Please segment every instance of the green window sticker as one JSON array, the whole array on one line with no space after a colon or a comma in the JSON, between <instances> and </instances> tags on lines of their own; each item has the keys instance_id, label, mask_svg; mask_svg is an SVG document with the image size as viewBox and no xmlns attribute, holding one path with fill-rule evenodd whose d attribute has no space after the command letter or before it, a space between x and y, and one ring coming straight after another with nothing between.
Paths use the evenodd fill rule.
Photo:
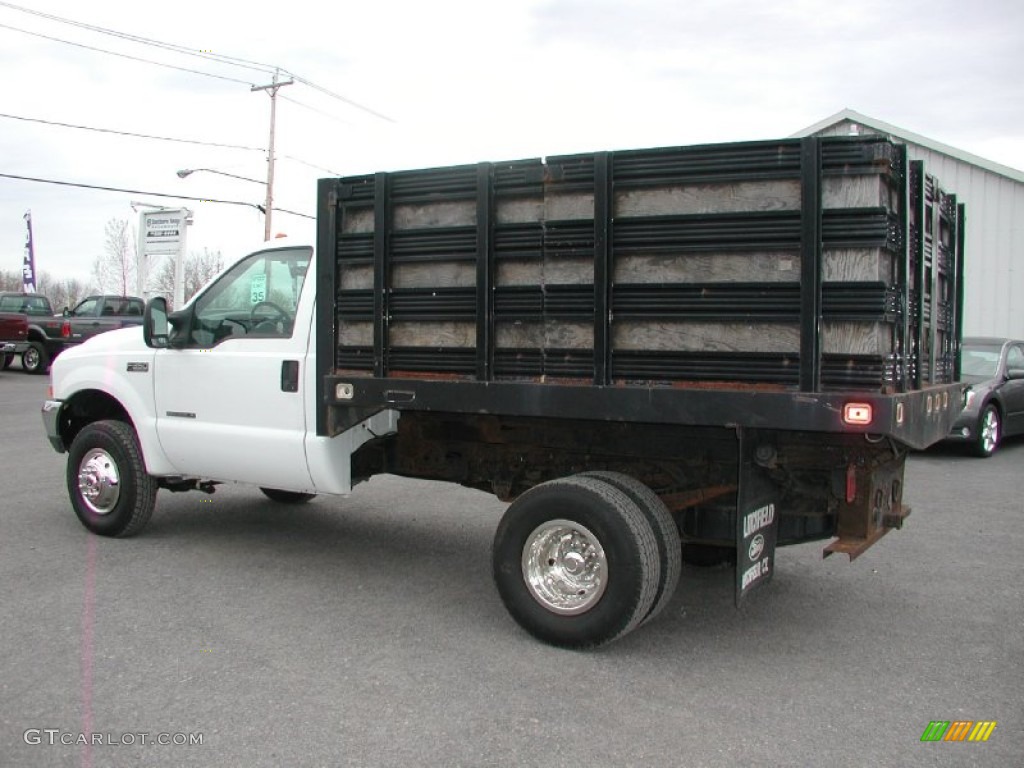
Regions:
<instances>
[{"instance_id":1,"label":"green window sticker","mask_svg":"<svg viewBox=\"0 0 1024 768\"><path fill-rule=\"evenodd\" d=\"M251 304L254 305L266 300L266 274L256 274L252 277L250 286L251 294Z\"/></svg>"}]
</instances>

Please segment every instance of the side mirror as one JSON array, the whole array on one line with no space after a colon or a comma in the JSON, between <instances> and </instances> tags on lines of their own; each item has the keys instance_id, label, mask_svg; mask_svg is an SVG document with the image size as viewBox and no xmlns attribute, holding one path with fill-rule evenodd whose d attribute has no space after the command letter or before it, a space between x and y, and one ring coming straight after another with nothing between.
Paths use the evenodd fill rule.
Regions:
<instances>
[{"instance_id":1,"label":"side mirror","mask_svg":"<svg viewBox=\"0 0 1024 768\"><path fill-rule=\"evenodd\" d=\"M168 348L169 329L167 303L165 297L155 297L146 304L143 323L143 337L146 345L152 348Z\"/></svg>"}]
</instances>

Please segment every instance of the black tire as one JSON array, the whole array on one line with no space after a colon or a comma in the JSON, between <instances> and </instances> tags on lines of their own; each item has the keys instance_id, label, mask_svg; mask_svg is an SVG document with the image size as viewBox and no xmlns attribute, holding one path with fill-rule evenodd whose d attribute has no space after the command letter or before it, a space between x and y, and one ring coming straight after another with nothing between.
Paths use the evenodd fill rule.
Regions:
<instances>
[{"instance_id":1,"label":"black tire","mask_svg":"<svg viewBox=\"0 0 1024 768\"><path fill-rule=\"evenodd\" d=\"M25 371L32 374L42 374L46 372L49 364L49 357L43 345L40 342L32 341L29 346L22 354L22 366Z\"/></svg>"},{"instance_id":2,"label":"black tire","mask_svg":"<svg viewBox=\"0 0 1024 768\"><path fill-rule=\"evenodd\" d=\"M308 502L316 496L316 494L281 490L261 487L260 489L267 498L275 502L286 504L299 504Z\"/></svg>"},{"instance_id":3,"label":"black tire","mask_svg":"<svg viewBox=\"0 0 1024 768\"><path fill-rule=\"evenodd\" d=\"M2 361L2 369L5 370L9 369L14 360L15 354L4 354Z\"/></svg>"},{"instance_id":4,"label":"black tire","mask_svg":"<svg viewBox=\"0 0 1024 768\"><path fill-rule=\"evenodd\" d=\"M970 449L974 455L983 458L991 457L997 450L1002 440L1002 422L1000 410L993 403L989 403L982 410L977 423L975 440Z\"/></svg>"},{"instance_id":5,"label":"black tire","mask_svg":"<svg viewBox=\"0 0 1024 768\"><path fill-rule=\"evenodd\" d=\"M657 540L641 509L629 497L606 482L593 478L577 476L546 482L527 491L511 504L497 527L492 553L493 575L502 600L515 621L529 633L550 644L571 648L593 647L616 640L636 627L649 613L656 597L660 576ZM550 569L531 582L526 574L531 568ZM591 571L577 577L576 570Z\"/></svg>"},{"instance_id":6,"label":"black tire","mask_svg":"<svg viewBox=\"0 0 1024 768\"><path fill-rule=\"evenodd\" d=\"M638 479L623 473L608 471L585 472L582 476L595 478L610 484L630 497L644 514L655 535L658 548L660 571L660 578L654 604L642 623L649 622L662 612L676 591L681 573L681 543L678 528L672 514L654 491Z\"/></svg>"},{"instance_id":7,"label":"black tire","mask_svg":"<svg viewBox=\"0 0 1024 768\"><path fill-rule=\"evenodd\" d=\"M154 508L158 485L155 479L147 474L140 447L132 427L121 421L107 420L92 423L82 429L73 440L69 453L66 476L68 491L74 510L84 526L95 534L112 537L125 537L138 534L148 522Z\"/></svg>"},{"instance_id":8,"label":"black tire","mask_svg":"<svg viewBox=\"0 0 1024 768\"><path fill-rule=\"evenodd\" d=\"M689 565L700 567L710 567L729 562L735 562L736 553L734 548L702 544L683 544L681 551L682 560Z\"/></svg>"}]
</instances>

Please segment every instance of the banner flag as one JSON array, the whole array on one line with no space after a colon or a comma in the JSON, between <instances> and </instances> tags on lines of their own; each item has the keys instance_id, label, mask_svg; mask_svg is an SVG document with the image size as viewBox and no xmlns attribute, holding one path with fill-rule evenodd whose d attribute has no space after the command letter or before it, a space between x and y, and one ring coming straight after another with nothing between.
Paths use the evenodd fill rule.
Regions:
<instances>
[{"instance_id":1,"label":"banner flag","mask_svg":"<svg viewBox=\"0 0 1024 768\"><path fill-rule=\"evenodd\" d=\"M32 230L31 213L29 210L24 216L27 227L27 236L23 264L23 284L22 291L25 293L36 293L36 274L35 269Z\"/></svg>"}]
</instances>

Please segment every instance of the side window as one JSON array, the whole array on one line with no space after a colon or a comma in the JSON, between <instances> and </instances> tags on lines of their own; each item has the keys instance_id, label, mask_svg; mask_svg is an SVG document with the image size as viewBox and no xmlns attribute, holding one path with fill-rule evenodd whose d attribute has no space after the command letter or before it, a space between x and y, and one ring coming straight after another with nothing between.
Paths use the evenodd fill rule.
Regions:
<instances>
[{"instance_id":1,"label":"side window","mask_svg":"<svg viewBox=\"0 0 1024 768\"><path fill-rule=\"evenodd\" d=\"M1024 349L1019 345L1015 345L1010 347L1007 360L1007 369L1024 369Z\"/></svg>"},{"instance_id":2,"label":"side window","mask_svg":"<svg viewBox=\"0 0 1024 768\"><path fill-rule=\"evenodd\" d=\"M75 307L71 314L75 316L90 316L95 314L99 300L97 297L85 300Z\"/></svg>"},{"instance_id":3,"label":"side window","mask_svg":"<svg viewBox=\"0 0 1024 768\"><path fill-rule=\"evenodd\" d=\"M276 338L291 337L297 305L311 256L311 249L282 249L259 252L246 258L226 273L198 299L194 307L189 342L193 346L210 347L227 338L245 337Z\"/></svg>"}]
</instances>

